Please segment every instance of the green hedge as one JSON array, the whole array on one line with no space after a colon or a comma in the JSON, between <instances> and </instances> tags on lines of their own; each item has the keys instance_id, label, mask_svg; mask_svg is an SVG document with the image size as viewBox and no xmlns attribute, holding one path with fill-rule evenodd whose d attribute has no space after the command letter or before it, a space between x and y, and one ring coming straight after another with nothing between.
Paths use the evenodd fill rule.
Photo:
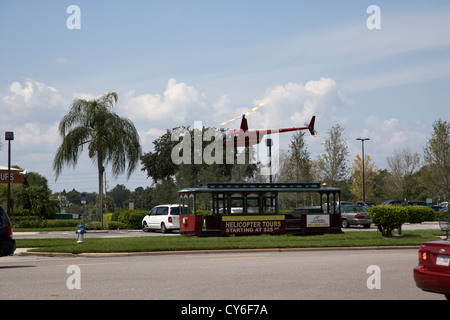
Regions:
<instances>
[{"instance_id":1,"label":"green hedge","mask_svg":"<svg viewBox=\"0 0 450 320\"><path fill-rule=\"evenodd\" d=\"M435 212L430 208L422 206L377 206L369 208L372 222L376 225L383 236L388 237L392 235L392 231L401 227L405 222L414 223L420 223L426 221L431 221L435 220Z\"/></svg>"},{"instance_id":2,"label":"green hedge","mask_svg":"<svg viewBox=\"0 0 450 320\"><path fill-rule=\"evenodd\" d=\"M116 221L104 221L103 224L103 229L110 230L125 229L125 225L123 223ZM85 225L85 229L88 230L101 230L100 226L100 222L94 221L90 222L87 222Z\"/></svg>"},{"instance_id":3,"label":"green hedge","mask_svg":"<svg viewBox=\"0 0 450 320\"><path fill-rule=\"evenodd\" d=\"M144 217L149 211L147 210L137 210L130 212L128 210L124 209L124 210L117 211L112 214L111 220L114 221L119 222L123 224L125 228L132 229L138 229L142 228L142 220Z\"/></svg>"},{"instance_id":4,"label":"green hedge","mask_svg":"<svg viewBox=\"0 0 450 320\"><path fill-rule=\"evenodd\" d=\"M369 210L372 222L376 225L379 231L386 237L391 237L393 229L397 229L404 223L408 220L408 214L404 206L378 206L372 207Z\"/></svg>"},{"instance_id":5,"label":"green hedge","mask_svg":"<svg viewBox=\"0 0 450 320\"><path fill-rule=\"evenodd\" d=\"M428 207L422 206L406 206L405 208L407 212L408 216L408 218L407 222L412 223L421 223L425 221L435 221L436 219L436 215L435 211Z\"/></svg>"},{"instance_id":6,"label":"green hedge","mask_svg":"<svg viewBox=\"0 0 450 320\"><path fill-rule=\"evenodd\" d=\"M12 221L12 224L14 228L52 228L69 227L73 227L75 228L79 225L81 221L79 220L72 220L74 219L66 220L60 220L62 219L56 220L34 219L24 219L22 220L16 220Z\"/></svg>"},{"instance_id":7,"label":"green hedge","mask_svg":"<svg viewBox=\"0 0 450 320\"><path fill-rule=\"evenodd\" d=\"M138 229L142 228L142 218L149 212L145 210L139 210L132 212L128 212L128 210L122 210L112 214L104 215L104 219L103 223L104 229L122 229L126 228L131 229ZM30 217L20 216L13 219L12 224L14 228L52 228L73 227L75 231L77 227L82 222L82 219L57 219L51 220L41 219L32 216ZM91 222L86 222L84 227L88 230L96 230L100 229L100 222L93 221Z\"/></svg>"}]
</instances>

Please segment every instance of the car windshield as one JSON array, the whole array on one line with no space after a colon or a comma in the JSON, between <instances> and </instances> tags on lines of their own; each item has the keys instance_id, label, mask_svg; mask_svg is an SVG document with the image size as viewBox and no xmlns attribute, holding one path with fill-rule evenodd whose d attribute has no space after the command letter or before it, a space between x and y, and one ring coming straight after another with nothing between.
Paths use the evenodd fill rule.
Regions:
<instances>
[{"instance_id":1,"label":"car windshield","mask_svg":"<svg viewBox=\"0 0 450 320\"><path fill-rule=\"evenodd\" d=\"M341 212L347 213L366 212L368 211L364 208L358 205L354 206L342 206L341 208Z\"/></svg>"}]
</instances>

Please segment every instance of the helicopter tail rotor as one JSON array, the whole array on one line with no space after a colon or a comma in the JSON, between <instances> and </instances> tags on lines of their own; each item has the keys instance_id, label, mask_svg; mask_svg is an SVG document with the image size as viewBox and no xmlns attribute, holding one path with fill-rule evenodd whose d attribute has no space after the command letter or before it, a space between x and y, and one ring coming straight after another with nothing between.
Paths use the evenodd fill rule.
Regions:
<instances>
[{"instance_id":1,"label":"helicopter tail rotor","mask_svg":"<svg viewBox=\"0 0 450 320\"><path fill-rule=\"evenodd\" d=\"M314 128L315 122L315 116L313 116L308 126L308 130L310 131L311 135L315 135L317 133Z\"/></svg>"}]
</instances>

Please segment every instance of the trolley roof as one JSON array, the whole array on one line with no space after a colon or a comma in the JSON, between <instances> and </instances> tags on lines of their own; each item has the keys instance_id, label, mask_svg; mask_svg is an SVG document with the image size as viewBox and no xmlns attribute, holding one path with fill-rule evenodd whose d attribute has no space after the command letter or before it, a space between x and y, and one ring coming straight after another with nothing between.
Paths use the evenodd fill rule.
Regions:
<instances>
[{"instance_id":1,"label":"trolley roof","mask_svg":"<svg viewBox=\"0 0 450 320\"><path fill-rule=\"evenodd\" d=\"M198 188L185 188L179 191L179 193L196 193L227 192L298 192L338 192L342 189L333 187L325 187L318 183L200 183Z\"/></svg>"}]
</instances>

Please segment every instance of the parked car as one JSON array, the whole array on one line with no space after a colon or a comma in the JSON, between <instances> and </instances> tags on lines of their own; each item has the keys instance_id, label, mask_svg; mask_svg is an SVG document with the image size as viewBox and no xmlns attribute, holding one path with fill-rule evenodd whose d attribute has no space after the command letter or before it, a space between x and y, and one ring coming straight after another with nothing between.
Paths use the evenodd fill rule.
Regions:
<instances>
[{"instance_id":1,"label":"parked car","mask_svg":"<svg viewBox=\"0 0 450 320\"><path fill-rule=\"evenodd\" d=\"M161 230L162 234L172 230L179 230L180 226L179 222L180 208L180 204L169 204L165 205L159 205L155 207L143 218L142 223L143 229L144 231L157 230Z\"/></svg>"},{"instance_id":2,"label":"parked car","mask_svg":"<svg viewBox=\"0 0 450 320\"><path fill-rule=\"evenodd\" d=\"M341 206L341 207L349 205L355 205L351 202L347 201L337 201L336 203L338 207ZM323 210L326 211L328 207L328 204L327 203L323 203L322 206ZM332 210L330 210L332 213L334 205L332 204L330 209Z\"/></svg>"},{"instance_id":3,"label":"parked car","mask_svg":"<svg viewBox=\"0 0 450 320\"><path fill-rule=\"evenodd\" d=\"M383 202L383 205L402 205L403 201L399 200L390 200Z\"/></svg>"},{"instance_id":4,"label":"parked car","mask_svg":"<svg viewBox=\"0 0 450 320\"><path fill-rule=\"evenodd\" d=\"M449 202L442 202L438 204L439 211L442 212L447 212L449 211L448 207L449 209Z\"/></svg>"},{"instance_id":5,"label":"parked car","mask_svg":"<svg viewBox=\"0 0 450 320\"><path fill-rule=\"evenodd\" d=\"M428 207L437 212L439 211L439 207L435 205L429 204L424 201L419 201L415 200L417 201L405 201L401 204L404 206L423 206Z\"/></svg>"},{"instance_id":6,"label":"parked car","mask_svg":"<svg viewBox=\"0 0 450 320\"><path fill-rule=\"evenodd\" d=\"M366 200L365 202L363 201L358 201L354 204L357 205L358 205L366 207L370 207L374 206L374 203L372 201Z\"/></svg>"},{"instance_id":7,"label":"parked car","mask_svg":"<svg viewBox=\"0 0 450 320\"><path fill-rule=\"evenodd\" d=\"M16 243L12 236L12 228L10 220L8 215L2 206L0 206L0 257L9 255L13 254L16 248Z\"/></svg>"},{"instance_id":8,"label":"parked car","mask_svg":"<svg viewBox=\"0 0 450 320\"><path fill-rule=\"evenodd\" d=\"M405 206L427 206L427 203L424 201L420 201L414 200L416 201L404 201L403 204Z\"/></svg>"},{"instance_id":9,"label":"parked car","mask_svg":"<svg viewBox=\"0 0 450 320\"><path fill-rule=\"evenodd\" d=\"M450 300L450 237L445 240L433 241L422 243L418 253L419 263L413 270L415 280L417 287L425 291L433 292L435 293L444 294L447 299Z\"/></svg>"},{"instance_id":10,"label":"parked car","mask_svg":"<svg viewBox=\"0 0 450 320\"><path fill-rule=\"evenodd\" d=\"M345 228L349 227L352 225L362 225L366 228L369 228L371 224L370 214L365 208L359 205L346 205L341 207L341 219L342 227Z\"/></svg>"}]
</instances>

